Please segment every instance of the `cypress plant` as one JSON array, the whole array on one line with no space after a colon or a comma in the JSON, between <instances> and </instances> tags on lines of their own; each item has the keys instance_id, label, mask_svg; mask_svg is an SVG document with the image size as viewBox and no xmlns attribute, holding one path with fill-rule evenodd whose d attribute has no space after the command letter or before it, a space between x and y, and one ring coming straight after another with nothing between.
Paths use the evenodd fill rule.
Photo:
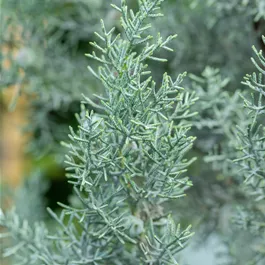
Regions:
<instances>
[{"instance_id":1,"label":"cypress plant","mask_svg":"<svg viewBox=\"0 0 265 265\"><path fill-rule=\"evenodd\" d=\"M192 240L200 247L213 235L218 235L227 248L225 252L229 265L247 264L264 265L264 57L257 49L265 47L260 35L264 33L264 0L208 1L192 0L183 1L167 0L161 7L166 16L158 18L161 1L141 0L123 1L120 7L115 0L111 9L108 1L96 0L78 1L74 0L30 1L17 2L12 0L3 2L3 17L1 26L6 31L0 41L2 45L18 49L9 69L2 69L0 84L1 88L15 83L19 89L12 104L22 92L30 96L30 104L28 129L34 134L28 147L36 163L35 156L42 157L41 163L52 158L52 165L59 167L66 146L68 150L65 159L69 181L74 190L69 203L59 203L59 209L49 206L50 219L44 219L45 224L39 222L44 216L42 196L48 186L35 175L20 188L13 198L16 209L1 212L0 225L6 228L4 255L14 257L15 264L176 264L184 264L177 252L184 248L192 234L189 223L195 224L196 237ZM259 73L247 75L240 88L241 77L254 68L246 58L251 57L250 44L254 42L256 59L252 59ZM180 41L174 41L175 35L167 37L172 31L180 33ZM60 175L54 167L46 164L52 175ZM74 112L78 112L81 100L81 110L75 122L72 118ZM191 73L185 78L186 73L177 75L186 69ZM89 72L83 71L89 59ZM69 141L66 132L69 124L70 128ZM105 22L98 20L106 13ZM186 192L190 196L179 200ZM79 54L87 52L88 59ZM177 223L185 224L183 231ZM218 265L222 258L216 256ZM245 247L240 241L249 242Z\"/></svg>"},{"instance_id":2,"label":"cypress plant","mask_svg":"<svg viewBox=\"0 0 265 265\"><path fill-rule=\"evenodd\" d=\"M244 126L237 126L236 135L237 135L238 151L239 149L238 155L233 161L240 171L239 171L243 179L242 189L248 198L247 204L239 208L238 214L234 219L241 229L247 230L253 235L254 239L251 248L254 257L245 264L263 264L265 261L265 232L264 227L265 213L264 209L265 193L265 73L264 69L265 63L265 59L261 50L259 51L253 46L256 58L250 58L258 71L251 74L246 75L242 83L250 89L252 93L249 91L247 95L243 96L244 106L247 110L247 115L249 118L249 123ZM265 45L265 37L262 35L262 39Z\"/></svg>"},{"instance_id":3,"label":"cypress plant","mask_svg":"<svg viewBox=\"0 0 265 265\"><path fill-rule=\"evenodd\" d=\"M187 120L196 114L189 111L190 106L196 101L195 93L190 93L180 86L185 74L180 74L175 81L165 72L161 84L156 86L147 63L150 59L161 63L167 60L155 56L158 49L172 50L168 45L175 35L163 39L159 33L155 36L149 35L150 19L161 16L159 10L162 0L139 0L139 10L135 12L127 7L126 2L122 1L121 6L112 5L121 15L122 34L113 36L114 28L107 30L103 21L101 21L102 31L96 34L100 42L90 42L97 51L86 55L100 63L98 70L88 67L90 71L103 85L105 89L104 95L95 95L95 100L84 96L81 113L77 116L78 128L76 132L70 127L70 143L63 143L68 149L66 161L69 180L79 201L78 206L60 204L63 210L58 216L51 209L47 209L59 225L55 232L50 233L44 224L36 223L32 226L25 220L21 220L14 210L7 214L1 214L1 225L7 228L16 243L5 251L4 256L15 255L18 264L173 264L177 264L177 253L184 248L192 234L190 225L183 229L175 223L169 211L165 206L166 202L181 198L191 183L185 173L187 168L195 159L185 159L186 154L191 147L195 138L187 135L190 125ZM96 113L87 109L87 105L97 109Z\"/></svg>"}]
</instances>

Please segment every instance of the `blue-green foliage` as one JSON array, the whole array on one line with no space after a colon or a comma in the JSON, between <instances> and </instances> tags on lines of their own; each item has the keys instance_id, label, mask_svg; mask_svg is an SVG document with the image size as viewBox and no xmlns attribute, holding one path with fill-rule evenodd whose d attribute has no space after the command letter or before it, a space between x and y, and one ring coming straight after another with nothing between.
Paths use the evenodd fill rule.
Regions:
<instances>
[{"instance_id":1,"label":"blue-green foliage","mask_svg":"<svg viewBox=\"0 0 265 265\"><path fill-rule=\"evenodd\" d=\"M151 26L150 19L160 16L159 8L162 1L139 0L139 11L135 13L127 7L126 2L122 1L121 7L112 5L121 15L121 23L124 33L113 36L114 29L107 30L102 20L102 33L95 33L101 43L94 42L90 43L99 51L86 55L101 64L97 71L89 67L93 75L100 80L105 88L104 96L94 96L99 102L84 96L84 103L93 106L99 112L88 111L83 104L81 113L77 117L79 128L77 132L70 128L70 143L64 143L69 150L66 160L68 175L81 204L77 207L60 204L63 209L59 216L48 210L59 226L51 236L44 227L37 225L33 229L25 221L21 222L15 213L0 216L2 224L11 230L11 234L19 243L6 251L5 256L16 254L19 264L35 264L39 262L47 264L178 264L176 254L185 247L187 240L191 237L190 226L183 230L173 220L170 213L164 206L167 201L171 201L183 196L185 191L191 184L185 173L187 168L195 159L185 159L185 155L191 147L195 138L186 135L190 128L188 120L196 114L189 111L190 106L197 100L194 94L186 91L180 85L185 74L181 74L174 81L166 72L163 76L161 85L157 86L153 80L147 64L147 60L166 61L156 56L156 51L161 48L172 51L168 44L176 36L170 36L164 39L158 34L154 37L145 33Z\"/></svg>"},{"instance_id":2,"label":"blue-green foliage","mask_svg":"<svg viewBox=\"0 0 265 265\"><path fill-rule=\"evenodd\" d=\"M248 232L252 236L248 238L251 242L250 249L250 258L244 260L244 264L254 265L264 264L265 258L265 240L264 227L265 213L264 209L265 191L265 104L265 90L265 73L264 69L265 63L265 59L262 52L253 47L256 57L252 61L259 72L246 75L243 84L249 88L247 92L242 97L244 104L246 110L245 117L245 122L237 125L235 131L235 136L234 138L236 155L233 160L234 168L238 170L237 174L241 180L241 186L242 192L247 199L239 208L233 219L236 225L244 231ZM228 264L238 264L240 259L235 254L235 261ZM228 244L233 247L232 241ZM263 35L263 41L265 44L265 39Z\"/></svg>"},{"instance_id":3,"label":"blue-green foliage","mask_svg":"<svg viewBox=\"0 0 265 265\"><path fill-rule=\"evenodd\" d=\"M237 90L232 93L227 90L228 85L230 80L221 76L219 69L215 69L207 66L200 77L190 74L191 84L191 90L195 91L200 100L192 108L200 114L193 118L194 130L194 134L198 136L197 146L205 153L204 159L206 163L210 163L213 169L223 175L223 177L233 176L237 176L238 169L234 167L230 160L235 158L237 156L236 143L234 137L235 125L245 125L251 120L246 118L246 111L242 108L242 104L239 90Z\"/></svg>"},{"instance_id":4,"label":"blue-green foliage","mask_svg":"<svg viewBox=\"0 0 265 265\"><path fill-rule=\"evenodd\" d=\"M259 72L251 75L247 75L243 84L248 86L252 90L251 97L244 97L244 105L248 112L248 116L251 117L251 123L245 128L238 127L238 135L240 146L241 156L234 161L242 167L242 172L245 178L245 184L253 187L257 192L265 187L265 149L265 108L264 104L265 100L265 60L261 49L259 52L253 47L258 60L251 58L258 71ZM264 189L260 199L264 199ZM263 41L265 44L265 38L263 35Z\"/></svg>"},{"instance_id":5,"label":"blue-green foliage","mask_svg":"<svg viewBox=\"0 0 265 265\"><path fill-rule=\"evenodd\" d=\"M265 261L265 239L264 228L265 212L263 207L265 198L265 69L265 59L261 50L259 52L254 46L253 48L257 59L252 59L252 61L257 68L258 72L251 75L247 75L243 84L248 86L252 91L249 97L244 97L244 105L248 112L248 116L251 117L251 121L245 128L239 127L237 128L237 132L240 155L234 162L240 167L240 171L244 178L243 188L250 197L250 202L243 210L239 211L239 215L236 219L239 224L245 229L250 230L254 235L256 240L252 248L255 253L252 264L263 264ZM263 41L265 45L265 37L263 36Z\"/></svg>"},{"instance_id":6,"label":"blue-green foliage","mask_svg":"<svg viewBox=\"0 0 265 265\"><path fill-rule=\"evenodd\" d=\"M5 235L14 237L10 248L6 249L5 256L14 256L17 264L178 264L179 257L177 253L185 247L187 238L191 236L189 223L197 224L197 242L201 247L207 240L207 236L216 233L225 237L229 264L264 264L264 55L256 50L255 64L259 73L247 76L241 87L240 82L244 73L252 71L250 44L263 48L260 36L264 31L264 0L166 0L162 6L162 12L166 15L158 19L160 1L123 1L120 7L117 0L111 9L109 1L97 0L11 1L3 2L3 17L1 26L4 32L1 45L16 48L16 56L1 54L1 59L10 56L13 66L1 72L1 87L17 84L21 93L26 93L30 101L28 129L34 134L28 146L34 154L41 155L46 151L60 161L65 148L58 145L61 140L68 149L66 159L69 181L75 186L70 205L59 204L63 210L59 213L49 210L53 220L44 225L32 222L39 219L37 214L42 212L41 200L37 196L42 190L42 184L32 179L35 192L29 193L25 188L14 199L17 209L1 214L1 222L10 232ZM234 229L230 216L236 212L232 206L238 206L239 210L233 219L242 230ZM186 152L192 148L189 157L197 156L198 160L190 166L190 172L185 171L194 159L185 159ZM86 51L89 58L89 73L84 70L88 60L83 55ZM71 123L70 142L66 141L68 128ZM183 223L188 227L182 231L178 222ZM179 73L189 70L188 78ZM45 164L49 171L56 175L56 171ZM190 196L177 201L185 192ZM73 112L81 112L74 121ZM23 38L17 38L17 34L21 29ZM181 37L171 36L171 32L177 32ZM240 241L249 242L243 249ZM190 190L191 183L189 175L195 185ZM105 17L104 22L100 22L100 17ZM196 142L190 135L196 135Z\"/></svg>"},{"instance_id":7,"label":"blue-green foliage","mask_svg":"<svg viewBox=\"0 0 265 265\"><path fill-rule=\"evenodd\" d=\"M77 111L81 93L93 93L101 88L98 82L86 73L80 70L87 66L83 54L88 51L88 42L94 39L93 32L100 29L99 18L105 17L106 25L117 26L114 35L121 31L118 21L120 15L118 11L110 7L110 2L101 0L69 0L65 1L57 0L52 1L46 0L40 1L36 0L22 1L9 0L2 3L1 10L2 17L1 24L2 33L1 44L15 48L16 56L1 54L2 58L10 57L12 61L12 67L8 69L2 69L0 84L4 88L12 83L17 85L19 93L15 95L13 103L15 103L20 94L30 95L29 122L27 129L33 133L34 137L29 144L29 150L36 155L59 153L63 152L58 143L65 137L66 125L70 123L74 124L72 119L73 113ZM167 36L172 32L176 32L182 37L177 41L173 41L171 46L177 52L169 56L166 50L159 51L159 56L169 58L168 62L158 67L155 61L150 63L154 79L158 82L165 71L176 78L176 73L187 71L199 75L207 65L220 68L222 74L231 78L229 89L235 89L243 74L249 71L251 66L240 54L250 57L249 42L257 44L258 38L264 30L264 25L258 22L258 18L262 19L264 12L264 1L245 1L239 0L233 1L225 0L221 1L203 0L167 0L163 6L163 12L167 15L155 22L155 27L150 30L152 35L157 34L151 30L161 31L162 36ZM258 30L253 30L253 20L257 13L261 14L256 18ZM137 1L129 0L128 5L136 8ZM26 74L22 76L18 73L22 70ZM17 37L21 31L22 38ZM54 126L59 122L61 126Z\"/></svg>"}]
</instances>

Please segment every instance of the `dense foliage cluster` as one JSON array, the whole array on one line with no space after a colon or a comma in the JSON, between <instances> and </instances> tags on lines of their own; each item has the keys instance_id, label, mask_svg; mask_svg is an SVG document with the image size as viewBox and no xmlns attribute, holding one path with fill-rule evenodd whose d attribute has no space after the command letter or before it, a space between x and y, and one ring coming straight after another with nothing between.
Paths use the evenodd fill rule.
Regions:
<instances>
[{"instance_id":1,"label":"dense foliage cluster","mask_svg":"<svg viewBox=\"0 0 265 265\"><path fill-rule=\"evenodd\" d=\"M37 226L34 231L26 222L20 224L18 215L2 216L2 224L9 228L18 243L13 247L5 252L6 256L15 253L20 264L35 264L39 261L49 264L122 264L126 263L133 264L176 264L175 254L184 247L186 241L191 236L190 227L184 230L180 229L163 207L166 201L175 199L184 195L184 191L190 184L188 178L182 175L192 160L184 159L184 155L191 148L194 138L185 136L191 125L181 122L194 114L189 113L189 107L196 99L193 94L182 92L180 85L183 75L179 76L175 81L165 73L160 87L157 88L146 63L146 59L165 61L153 55L158 48L171 49L167 46L173 35L164 40L158 34L151 45L152 36L144 33L151 25L146 23L146 19L162 15L157 12L162 1L143 1L137 14L129 10L123 0L122 7L112 6L121 13L121 22L124 32L124 38L111 35L115 28L107 31L102 20L102 33L97 35L104 44L101 46L95 42L90 43L103 54L100 56L93 52L89 56L102 64L97 73L89 67L90 71L102 82L106 89L105 96L98 96L100 104L85 97L87 103L98 109L102 112L94 114L83 107L78 119L79 129L76 134L72 128L69 136L72 141L68 146L70 154L66 156L67 169L76 194L80 201L80 207L61 205L64 209L59 217L50 210L51 214L61 227L57 235L49 236L46 228ZM138 46L142 46L141 52L134 51ZM58 242L54 247L52 240Z\"/></svg>"},{"instance_id":2,"label":"dense foliage cluster","mask_svg":"<svg viewBox=\"0 0 265 265\"><path fill-rule=\"evenodd\" d=\"M27 149L37 167L41 161L49 168L62 172L62 163L65 152L66 174L73 190L67 199L56 208L48 208L49 218L46 214L44 197L50 187L40 176L46 172L33 173L13 196L14 207L10 210L3 204L0 219L4 246L3 255L15 264L164 264L186 264L179 253L189 242L197 242L200 247L214 234L225 248L216 259L219 264L233 265L244 264L262 265L265 260L265 207L265 60L264 56L265 34L265 0L237 0L233 1L197 0L126 0L109 2L100 0L34 1L19 2L11 0L3 2L1 57L3 63L0 84L2 90L17 88L9 107L14 110L20 95L24 94L29 99L28 124L24 130L31 132L32 137ZM193 234L190 224L195 224L196 235L190 239ZM250 48L253 43L254 59ZM242 247L241 240L249 243Z\"/></svg>"}]
</instances>

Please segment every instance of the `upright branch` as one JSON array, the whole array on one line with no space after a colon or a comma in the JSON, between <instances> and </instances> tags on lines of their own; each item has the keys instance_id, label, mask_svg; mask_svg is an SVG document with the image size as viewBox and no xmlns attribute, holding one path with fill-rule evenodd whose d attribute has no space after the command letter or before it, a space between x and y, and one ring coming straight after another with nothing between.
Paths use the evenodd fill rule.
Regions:
<instances>
[{"instance_id":1,"label":"upright branch","mask_svg":"<svg viewBox=\"0 0 265 265\"><path fill-rule=\"evenodd\" d=\"M146 63L149 59L161 62L166 61L155 54L160 48L172 51L168 44L176 35L169 36L165 40L158 33L155 37L148 34L150 19L161 16L159 11L162 0L139 0L139 9L136 13L128 8L125 0L122 0L120 7L112 5L121 15L122 34L115 35L115 28L108 30L102 20L102 31L95 34L100 41L90 43L97 50L86 56L99 62L100 66L97 70L88 67L91 73L102 82L106 92L103 96L95 95L96 100L85 96L81 112L77 117L79 128L76 132L70 127L70 143L64 143L69 149L66 160L69 181L73 184L75 193L80 203L77 207L60 204L64 209L59 217L50 210L49 211L61 228L52 239L56 240L56 250L52 249L49 258L57 264L177 264L176 255L185 245L191 234L189 226L181 232L180 226L175 224L169 212L164 209L164 202L174 200L185 195L185 190L192 185L185 172L194 159L185 159L185 155L191 147L195 138L186 134L190 128L188 119L197 113L190 112L189 108L197 99L193 93L188 93L180 86L185 74L181 74L174 80L165 72L162 78L161 85L157 86L153 79ZM84 105L93 106L99 112L88 111ZM44 260L40 251L40 259ZM47 260L47 264L54 264Z\"/></svg>"}]
</instances>

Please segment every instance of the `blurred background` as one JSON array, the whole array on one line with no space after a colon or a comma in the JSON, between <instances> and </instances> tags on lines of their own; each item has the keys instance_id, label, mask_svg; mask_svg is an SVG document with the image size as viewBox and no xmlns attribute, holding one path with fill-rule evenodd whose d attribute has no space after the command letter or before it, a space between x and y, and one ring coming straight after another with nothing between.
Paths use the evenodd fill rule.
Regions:
<instances>
[{"instance_id":1,"label":"blurred background","mask_svg":"<svg viewBox=\"0 0 265 265\"><path fill-rule=\"evenodd\" d=\"M75 115L80 109L81 94L90 95L103 93L103 87L87 70L87 65L94 64L83 55L93 49L88 43L95 40L94 31L100 31L100 19L103 18L108 28L116 27L116 33L120 33L119 15L109 3L121 4L119 0L4 0L0 2L1 14L1 27L0 120L0 143L1 205L5 208L15 205L21 217L28 218L32 221L44 220L47 224L52 225L45 209L48 206L57 211L57 202L74 203L74 198L71 194L71 187L66 181L63 161L66 149L59 142L67 140L69 125L76 127ZM188 74L183 86L198 93L201 100L195 108L200 114L193 120L194 126L190 134L197 136L197 141L190 155L199 157L191 167L188 173L194 185L187 193L187 197L178 201L174 207L174 217L184 225L191 223L196 234L193 238L191 244L183 253L182 264L193 265L240 264L253 255L245 242L252 242L253 238L248 233L231 229L230 219L237 206L244 205L246 199L238 187L239 181L226 161L231 143L229 133L232 123L236 123L241 114L239 92L244 93L245 88L241 83L244 75L255 70L250 58L254 55L251 46L265 50L260 36L265 33L265 0L165 0L161 8L165 16L154 21L153 32L160 31L164 37L176 32L179 37L171 43L175 53L169 54L161 50L161 56L168 58L168 62L163 64L150 64L154 78L158 82L165 71L174 77L187 70ZM131 8L137 8L137 0L127 0Z\"/></svg>"}]
</instances>

